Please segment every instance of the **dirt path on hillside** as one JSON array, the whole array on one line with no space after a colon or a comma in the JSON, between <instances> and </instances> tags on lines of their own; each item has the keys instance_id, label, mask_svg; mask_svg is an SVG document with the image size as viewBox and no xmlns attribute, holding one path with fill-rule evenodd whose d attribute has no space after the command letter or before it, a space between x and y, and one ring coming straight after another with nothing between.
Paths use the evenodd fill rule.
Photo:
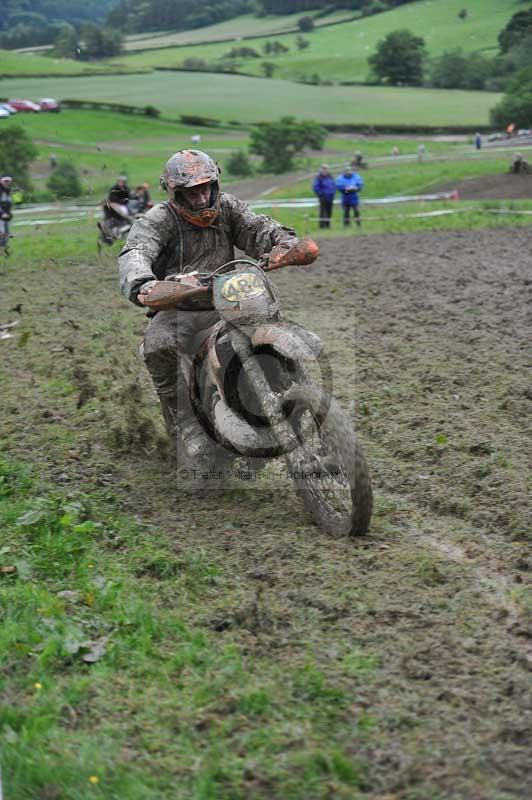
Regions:
<instances>
[{"instance_id":1,"label":"dirt path on hillside","mask_svg":"<svg viewBox=\"0 0 532 800\"><path fill-rule=\"evenodd\" d=\"M9 452L32 460L62 485L100 486L158 536L169 537L177 552L207 551L228 577L225 586L212 589L208 606L198 611L205 626L239 645L255 664L272 652L281 664L303 666L310 653L333 684L352 694L345 720L372 719L362 735L358 727L343 744L352 757L369 765L361 797L388 800L524 800L532 795L530 756L532 744L532 570L531 543L532 389L530 233L526 230L497 229L325 239L317 266L287 270L276 277L287 318L307 326L323 337L334 376L334 392L357 428L373 472L376 504L371 534L361 542L338 539L320 533L307 517L288 480L282 474L263 481L233 480L224 488L210 480L201 490L179 484L158 451L161 431L155 400L134 348L144 325L142 314L118 297L113 256L89 265L74 261L46 266L46 282L31 303L23 288L35 280L32 268L8 269L3 279L5 303L1 323L20 317L23 337L0 342L9 382L3 382L0 427ZM346 641L373 655L377 666L370 675L347 669L341 659ZM282 789L256 780L246 798L282 800Z\"/></svg>"},{"instance_id":2,"label":"dirt path on hillside","mask_svg":"<svg viewBox=\"0 0 532 800\"><path fill-rule=\"evenodd\" d=\"M447 183L439 187L434 191L451 191L458 190L460 199L469 200L493 200L532 199L532 174L516 175L508 173L477 178L470 178L459 182Z\"/></svg>"}]
</instances>

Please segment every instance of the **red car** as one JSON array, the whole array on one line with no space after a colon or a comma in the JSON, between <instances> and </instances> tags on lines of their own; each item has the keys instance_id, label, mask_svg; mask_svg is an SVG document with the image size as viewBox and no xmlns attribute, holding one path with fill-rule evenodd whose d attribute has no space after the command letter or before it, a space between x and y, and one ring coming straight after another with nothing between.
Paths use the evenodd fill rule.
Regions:
<instances>
[{"instance_id":1,"label":"red car","mask_svg":"<svg viewBox=\"0 0 532 800\"><path fill-rule=\"evenodd\" d=\"M55 112L59 112L61 110L59 102L54 99L50 98L44 98L39 101L41 111Z\"/></svg>"},{"instance_id":2,"label":"red car","mask_svg":"<svg viewBox=\"0 0 532 800\"><path fill-rule=\"evenodd\" d=\"M17 111L24 112L41 112L41 106L29 100L21 99L9 99L9 105L13 106Z\"/></svg>"}]
</instances>

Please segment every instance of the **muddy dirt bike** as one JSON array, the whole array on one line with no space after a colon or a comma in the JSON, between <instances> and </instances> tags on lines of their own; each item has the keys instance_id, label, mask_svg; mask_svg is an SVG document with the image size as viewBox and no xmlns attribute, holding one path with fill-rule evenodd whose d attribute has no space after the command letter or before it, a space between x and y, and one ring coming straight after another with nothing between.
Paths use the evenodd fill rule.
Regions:
<instances>
[{"instance_id":1,"label":"muddy dirt bike","mask_svg":"<svg viewBox=\"0 0 532 800\"><path fill-rule=\"evenodd\" d=\"M127 207L105 200L102 204L103 219L97 222L99 237L97 241L98 252L101 251L102 244L110 246L117 241L125 241L135 219L145 213L153 205L142 206L138 200L134 198L129 201Z\"/></svg>"},{"instance_id":2,"label":"muddy dirt bike","mask_svg":"<svg viewBox=\"0 0 532 800\"><path fill-rule=\"evenodd\" d=\"M222 318L208 333L191 361L188 380L191 399L195 412L205 431L232 456L263 460L283 457L306 508L320 527L326 531L356 536L365 534L369 527L372 509L372 488L365 457L347 417L332 395L313 381L306 365L318 364L323 345L318 337L300 326L283 322L276 291L266 273L289 265L308 264L317 258L318 248L311 239L303 239L289 250L276 247L263 261L255 262L245 258L227 262L212 273L196 273L197 286L177 282L179 277L161 282L154 287L146 304L156 310L175 308L216 309Z\"/></svg>"}]
</instances>

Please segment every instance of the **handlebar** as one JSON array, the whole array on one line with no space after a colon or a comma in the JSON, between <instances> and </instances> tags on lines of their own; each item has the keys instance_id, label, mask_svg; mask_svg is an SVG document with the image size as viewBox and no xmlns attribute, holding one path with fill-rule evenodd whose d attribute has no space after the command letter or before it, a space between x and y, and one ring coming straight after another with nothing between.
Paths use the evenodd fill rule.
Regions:
<instances>
[{"instance_id":1,"label":"handlebar","mask_svg":"<svg viewBox=\"0 0 532 800\"><path fill-rule=\"evenodd\" d=\"M200 299L205 298L211 290L213 277L221 273L231 266L241 263L257 266L257 263L248 259L235 259L224 264L211 273L198 273L197 277L201 285L193 286L175 281L159 281L150 292L145 302L146 306L158 311L187 305L192 300L197 302L190 305L191 309ZM259 261L258 266L266 272L273 271L291 265L304 265L312 263L318 257L319 249L316 243L309 237L304 237L293 246L287 250L280 246L274 247L263 262Z\"/></svg>"}]
</instances>

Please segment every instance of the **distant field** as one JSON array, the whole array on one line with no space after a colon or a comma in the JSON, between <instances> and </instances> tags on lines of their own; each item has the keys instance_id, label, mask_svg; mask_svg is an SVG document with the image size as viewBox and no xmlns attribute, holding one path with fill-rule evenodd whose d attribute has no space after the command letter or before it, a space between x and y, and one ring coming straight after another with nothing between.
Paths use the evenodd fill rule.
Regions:
<instances>
[{"instance_id":1,"label":"distant field","mask_svg":"<svg viewBox=\"0 0 532 800\"><path fill-rule=\"evenodd\" d=\"M53 73L62 74L77 73L82 74L88 71L93 71L90 67L87 71L87 65L73 60L59 59L56 60L41 56L28 53L17 53L13 51L4 50L0 50L0 75L14 74L25 75L23 74ZM3 85L0 88L0 92L3 96L7 94Z\"/></svg>"},{"instance_id":2,"label":"distant field","mask_svg":"<svg viewBox=\"0 0 532 800\"><path fill-rule=\"evenodd\" d=\"M110 71L111 67L106 62L84 62L71 59L56 59L30 53L21 53L0 49L0 76L7 75L29 75L52 74L62 75L79 74L91 74ZM3 85L0 88L0 97L7 94ZM113 71L118 71L118 67L112 66ZM131 66L127 69L139 68ZM42 93L37 96L47 96Z\"/></svg>"},{"instance_id":3,"label":"distant field","mask_svg":"<svg viewBox=\"0 0 532 800\"><path fill-rule=\"evenodd\" d=\"M9 96L72 98L121 102L127 101L140 106L152 104L168 116L177 118L180 114L197 114L227 121L236 120L247 124L292 114L298 118L337 124L414 124L438 126L457 125L474 126L488 124L490 108L500 99L500 95L493 93L364 86L350 87L324 87L300 85L285 81L216 74L156 72L133 76L106 76L35 79L5 79L2 84L2 91Z\"/></svg>"},{"instance_id":4,"label":"distant field","mask_svg":"<svg viewBox=\"0 0 532 800\"><path fill-rule=\"evenodd\" d=\"M49 158L52 153L60 160L69 159L76 164L87 192L97 197L103 196L114 177L121 173L128 174L131 186L149 180L157 199L159 195L157 187L162 166L172 152L191 145L191 136L198 133L198 128L164 120L155 120L107 112L68 109L61 114L22 115L2 122L6 126L21 125L38 145L39 157L31 169L36 188L36 199L48 200L45 183L50 173ZM274 197L303 197L309 194L309 175L325 160L336 174L357 149L361 149L372 167L364 175L366 182L365 196L382 196L393 193L416 193L431 184L503 170L509 154L485 150L479 159L471 144L427 141L427 158L438 156L446 161L421 164L390 160L391 146L399 146L401 157L410 155L415 158L419 140L393 139L370 140L352 135L334 134L327 137L323 151L306 152L297 160L296 167L307 172L307 177L270 195ZM212 154L223 167L223 185L228 185L232 179L226 167L228 155L236 149L245 150L250 142L248 131L201 128L201 148ZM280 182L277 176L271 180L273 185ZM501 163L497 167L491 163L500 159Z\"/></svg>"},{"instance_id":5,"label":"distant field","mask_svg":"<svg viewBox=\"0 0 532 800\"><path fill-rule=\"evenodd\" d=\"M300 12L294 14L275 16L257 17L251 14L242 16L214 25L187 31L144 34L128 36L125 43L125 49L131 51L169 46L178 46L194 44L207 41L225 39L229 41L246 36L252 36L277 35L297 27L298 19L302 16ZM343 11L337 11L315 21L316 27L327 25L332 22L353 18L353 12ZM313 16L313 12L309 12L308 16Z\"/></svg>"},{"instance_id":6,"label":"distant field","mask_svg":"<svg viewBox=\"0 0 532 800\"><path fill-rule=\"evenodd\" d=\"M52 153L60 160L70 159L79 170L85 190L97 197L104 194L117 174L126 173L132 186L145 181L150 181L156 199L160 199L157 187L162 167L169 156L177 150L191 145L191 137L198 129L173 122L106 112L67 109L59 115L52 114L18 115L2 122L2 129L11 125L22 126L37 144L39 153L37 162L33 165L32 174L39 200L48 199L45 189L45 182L50 173L49 158ZM247 146L247 132L219 131L215 129L201 128L201 146L211 153L223 164L231 151Z\"/></svg>"},{"instance_id":7,"label":"distant field","mask_svg":"<svg viewBox=\"0 0 532 800\"><path fill-rule=\"evenodd\" d=\"M144 148L154 141L166 140L175 141L177 137L190 137L197 129L166 120L155 119L142 116L133 116L105 111L66 109L59 114L19 114L7 120L2 120L3 125L15 124L23 127L32 138L56 141L64 144L96 147L99 142L136 142ZM204 129L204 135L208 137L212 130Z\"/></svg>"},{"instance_id":8,"label":"distant field","mask_svg":"<svg viewBox=\"0 0 532 800\"><path fill-rule=\"evenodd\" d=\"M274 77L289 79L308 78L316 73L321 79L364 82L369 74L367 59L373 53L378 42L391 31L405 27L425 39L429 56L434 57L445 51L460 47L467 51L487 50L497 47L497 35L515 12L524 8L521 0L472 0L464 5L464 0L421 0L417 3L404 5L394 10L370 17L317 30L305 37L311 45L304 50L297 50L295 33L275 37L290 48L290 52L279 57L265 56L263 52L264 39L246 40L245 45L256 49L260 54L259 58L238 59L238 66L241 71L258 75L262 73L261 62L265 59L275 64ZM144 68L158 66L180 66L186 58L192 57L215 61L225 55L233 45L226 42L218 44L154 51L119 57L108 62L126 68ZM469 17L463 22L458 16L458 12L466 6ZM214 38L218 38L214 31L222 26L211 29Z\"/></svg>"},{"instance_id":9,"label":"distant field","mask_svg":"<svg viewBox=\"0 0 532 800\"><path fill-rule=\"evenodd\" d=\"M421 164L416 162L388 163L379 167L371 168L361 173L365 182L362 199L380 198L395 195L413 195L427 193L444 184L458 184L465 179L487 175L498 175L507 172L512 156L506 153L502 154L484 153L485 158L473 159L457 158L448 147L448 158L440 161L427 161ZM308 197L312 196L309 179L304 179L272 192L268 196L268 200ZM427 143L427 154L434 152L435 148L433 143ZM414 152L414 147L405 148L403 152ZM335 174L339 170L332 170Z\"/></svg>"},{"instance_id":10,"label":"distant field","mask_svg":"<svg viewBox=\"0 0 532 800\"><path fill-rule=\"evenodd\" d=\"M286 29L293 28L299 15L259 18L247 15L213 26L180 33L166 32L128 37L126 51L141 49L146 52L127 52L117 58L99 62L81 62L55 59L23 53L0 51L0 75L63 74L91 74L107 70L125 72L151 69L158 66L180 67L185 59L193 57L215 62L227 53L241 37L256 34L261 37L269 33L291 49L281 57L266 56L263 51L264 38L246 40L245 45L254 48L261 55L257 58L238 59L236 63L239 72L262 75L261 63L265 59L275 64L274 78L305 80L317 75L323 80L365 82L369 72L367 60L380 40L393 30L406 28L425 38L429 57L439 56L443 51L460 47L469 52L494 50L497 45L497 35L515 12L523 8L523 0L471 0L464 6L464 0L420 0L377 15L318 29L305 37L311 44L304 50L297 50L295 34L282 34ZM198 45L198 41L206 41L227 39L219 44ZM458 12L465 7L468 12L467 20L459 19ZM331 15L317 21L321 23L331 22L335 17ZM336 19L349 18L348 12L338 12Z\"/></svg>"}]
</instances>

